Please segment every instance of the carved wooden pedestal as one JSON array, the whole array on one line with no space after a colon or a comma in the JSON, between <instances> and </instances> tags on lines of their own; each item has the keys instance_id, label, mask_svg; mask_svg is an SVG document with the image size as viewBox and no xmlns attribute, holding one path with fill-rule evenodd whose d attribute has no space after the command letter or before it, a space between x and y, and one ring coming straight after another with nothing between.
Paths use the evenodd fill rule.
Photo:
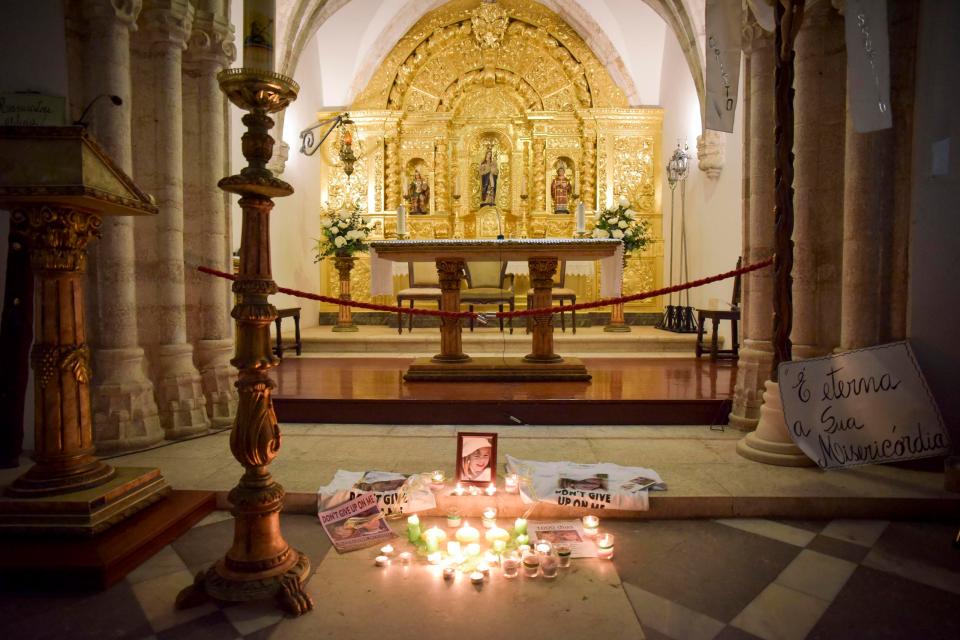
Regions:
<instances>
[{"instance_id":1,"label":"carved wooden pedestal","mask_svg":"<svg viewBox=\"0 0 960 640\"><path fill-rule=\"evenodd\" d=\"M348 302L351 300L351 290L350 275L357 259L351 256L342 256L336 255L334 263L338 273L339 279L339 299ZM358 331L358 327L353 323L351 307L345 304L338 306L338 317L336 325L332 326L332 331L337 332L354 332Z\"/></svg>"},{"instance_id":2,"label":"carved wooden pedestal","mask_svg":"<svg viewBox=\"0 0 960 640\"><path fill-rule=\"evenodd\" d=\"M465 261L461 258L437 258L436 262L441 291L441 301L440 308L444 311L456 312L460 310L460 285L465 273ZM447 363L466 362L470 360L469 356L463 353L462 346L462 335L460 319L455 317L441 317L441 352L433 357L432 361L438 363Z\"/></svg>"},{"instance_id":3,"label":"carved wooden pedestal","mask_svg":"<svg viewBox=\"0 0 960 640\"><path fill-rule=\"evenodd\" d=\"M558 257L543 257L528 259L530 279L533 290L532 301L536 309L551 307L553 281L558 265ZM524 357L525 361L535 363L553 363L562 362L562 358L554 352L552 317L551 312L546 314L534 316L532 352Z\"/></svg>"},{"instance_id":4,"label":"carved wooden pedestal","mask_svg":"<svg viewBox=\"0 0 960 640\"><path fill-rule=\"evenodd\" d=\"M624 313L624 303L619 303L611 307L611 314L609 322L604 328L604 332L631 332L630 326L626 324ZM628 256L624 254L623 266L625 272Z\"/></svg>"},{"instance_id":5,"label":"carved wooden pedestal","mask_svg":"<svg viewBox=\"0 0 960 640\"><path fill-rule=\"evenodd\" d=\"M273 479L267 468L279 452L280 433L270 397L274 386L267 373L280 362L271 352L269 328L278 313L268 298L278 290L272 278L269 232L272 198L290 195L293 187L274 177L265 165L272 155L274 141L268 132L275 122L266 114L280 111L295 99L299 88L291 79L275 73L248 69L228 69L217 75L221 88L232 102L248 112L242 119L248 130L243 136L243 153L249 164L240 174L223 178L218 184L223 190L241 195L242 221L240 268L232 289L239 299L231 314L237 321L235 356L230 362L239 369L237 415L230 435L230 451L245 469L241 479L228 496L235 520L234 541L227 553L209 569L198 574L194 584L177 595L177 608L193 607L207 600L244 601L274 597L281 608L295 616L311 610L313 602L303 589L310 576L310 561L304 553L290 547L281 534L279 514L283 506L284 488Z\"/></svg>"}]
</instances>

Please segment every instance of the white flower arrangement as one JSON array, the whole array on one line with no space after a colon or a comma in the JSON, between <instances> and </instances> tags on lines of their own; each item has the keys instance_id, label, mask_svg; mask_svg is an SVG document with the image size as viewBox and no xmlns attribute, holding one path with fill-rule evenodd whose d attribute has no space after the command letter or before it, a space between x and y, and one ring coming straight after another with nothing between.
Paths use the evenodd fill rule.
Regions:
<instances>
[{"instance_id":1,"label":"white flower arrangement","mask_svg":"<svg viewBox=\"0 0 960 640\"><path fill-rule=\"evenodd\" d=\"M639 218L637 213L631 209L631 202L625 197L620 197L616 206L605 210L599 214L592 233L592 237L600 239L605 238L619 239L623 242L625 255L641 250L650 242L650 229L648 220Z\"/></svg>"},{"instance_id":2,"label":"white flower arrangement","mask_svg":"<svg viewBox=\"0 0 960 640\"><path fill-rule=\"evenodd\" d=\"M368 238L375 225L362 216L358 205L351 210L345 209L329 212L321 219L322 237L317 240L315 262L332 255L344 255L349 256L368 249Z\"/></svg>"}]
</instances>

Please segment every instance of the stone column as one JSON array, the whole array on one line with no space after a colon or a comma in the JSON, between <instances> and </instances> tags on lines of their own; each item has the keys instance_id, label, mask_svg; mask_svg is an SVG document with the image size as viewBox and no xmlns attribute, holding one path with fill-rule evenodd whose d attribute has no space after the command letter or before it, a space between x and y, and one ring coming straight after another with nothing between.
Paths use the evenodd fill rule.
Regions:
<instances>
[{"instance_id":1,"label":"stone column","mask_svg":"<svg viewBox=\"0 0 960 640\"><path fill-rule=\"evenodd\" d=\"M102 236L97 253L97 288L99 292L96 318L92 400L94 442L101 451L122 450L147 446L163 439L153 385L145 374L144 351L140 346L137 325L137 297L135 276L134 223L131 217L111 216L102 222ZM134 28L141 6L140 0L84 0L82 10L86 21L87 37L84 53L84 103L103 93L119 96L124 104L117 106L104 99L99 100L88 117L92 134L122 170L132 175L130 33Z\"/></svg>"},{"instance_id":2,"label":"stone column","mask_svg":"<svg viewBox=\"0 0 960 640\"><path fill-rule=\"evenodd\" d=\"M749 224L749 251L746 257L747 264L768 259L773 252L774 234L774 57L773 34L762 30L748 13L749 22L744 31L744 49L749 58L750 107L749 128L745 133L750 158L749 177L749 212L745 223ZM745 276L748 284L743 302L743 315L745 319L744 346L740 353L732 410L729 419L731 426L745 431L755 428L759 419L764 383L768 377L772 360L772 307L773 273L772 269L761 269Z\"/></svg>"},{"instance_id":3,"label":"stone column","mask_svg":"<svg viewBox=\"0 0 960 640\"><path fill-rule=\"evenodd\" d=\"M826 0L818 0L808 4L796 42L795 113L795 205L793 289L793 326L791 335L795 360L814 357L830 352L837 345L824 328L838 322L839 301L833 294L835 277L821 280L821 275L838 274L840 244L831 242L832 230L840 226L836 215L843 210L843 135L845 116L844 96L846 63L843 19Z\"/></svg>"},{"instance_id":4,"label":"stone column","mask_svg":"<svg viewBox=\"0 0 960 640\"><path fill-rule=\"evenodd\" d=\"M184 262L182 72L182 54L190 34L194 13L193 6L185 0L145 0L141 25L150 44L150 64L154 75L153 112L155 131L154 170L147 188L155 195L160 211L156 224L156 260L154 275L158 283L156 324L158 341L157 393L162 425L168 438L174 439L205 431L210 427L200 375L193 361L193 346L187 342L185 305ZM202 231L190 228L190 234Z\"/></svg>"},{"instance_id":5,"label":"stone column","mask_svg":"<svg viewBox=\"0 0 960 640\"><path fill-rule=\"evenodd\" d=\"M542 213L546 211L545 190L545 148L546 144L544 139L540 138L533 140L533 167L534 189L533 208L535 213Z\"/></svg>"},{"instance_id":6,"label":"stone column","mask_svg":"<svg viewBox=\"0 0 960 640\"><path fill-rule=\"evenodd\" d=\"M401 203L400 172L399 142L395 132L389 134L385 141L385 168L386 180L385 209L389 211L395 211Z\"/></svg>"},{"instance_id":7,"label":"stone column","mask_svg":"<svg viewBox=\"0 0 960 640\"><path fill-rule=\"evenodd\" d=\"M448 142L446 137L438 137L436 140L435 175L434 212L437 214L443 214L449 212L448 183Z\"/></svg>"},{"instance_id":8,"label":"stone column","mask_svg":"<svg viewBox=\"0 0 960 640\"><path fill-rule=\"evenodd\" d=\"M230 64L236 54L231 26L221 0L200 0L194 19L189 44L184 60L185 82L196 83L196 104L184 108L197 110L199 134L195 152L184 157L185 172L194 176L195 188L188 199L185 192L185 205L195 212L195 220L200 226L199 262L222 271L229 271L227 243L227 214L223 194L216 185L223 172L226 152L224 98L216 78L217 73ZM201 332L197 345L197 358L209 418L214 426L227 426L231 424L237 408L236 369L230 363L234 344L230 333L229 284L218 278L201 276L198 283Z\"/></svg>"}]
</instances>

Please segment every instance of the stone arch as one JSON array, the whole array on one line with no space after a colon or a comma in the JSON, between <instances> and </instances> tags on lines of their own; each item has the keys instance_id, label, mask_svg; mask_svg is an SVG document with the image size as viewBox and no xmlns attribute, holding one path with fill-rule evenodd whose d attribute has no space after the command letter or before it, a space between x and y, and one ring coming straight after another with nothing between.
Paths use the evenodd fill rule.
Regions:
<instances>
[{"instance_id":1,"label":"stone arch","mask_svg":"<svg viewBox=\"0 0 960 640\"><path fill-rule=\"evenodd\" d=\"M333 14L351 0L293 0L278 7L277 23L278 29L277 58L279 72L292 76L304 48L311 37ZM637 100L637 92L623 62L616 49L590 14L575 0L539 0L542 4L553 11L570 25L585 42L600 55L609 73L631 102ZM683 0L642 0L663 19L680 43L698 94L702 110L705 99L705 91L702 58L694 24ZM369 81L375 71L403 35L426 13L445 4L447 0L410 0L377 38L376 42L383 43L380 49L372 50L361 67L351 91L351 99L356 96Z\"/></svg>"}]
</instances>

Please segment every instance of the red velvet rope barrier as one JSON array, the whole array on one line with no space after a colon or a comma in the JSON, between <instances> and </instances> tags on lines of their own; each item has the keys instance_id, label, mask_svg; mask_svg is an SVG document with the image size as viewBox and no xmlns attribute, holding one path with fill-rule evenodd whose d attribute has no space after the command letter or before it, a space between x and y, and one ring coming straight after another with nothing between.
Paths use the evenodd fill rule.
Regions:
<instances>
[{"instance_id":1,"label":"red velvet rope barrier","mask_svg":"<svg viewBox=\"0 0 960 640\"><path fill-rule=\"evenodd\" d=\"M651 298L705 285L764 268L773 264L773 258L771 258L733 270L705 278L655 290L620 297L601 299L593 302L509 312L499 312L492 314L464 311L455 312L414 308L407 308L354 301L342 301L338 298L315 294L282 287L277 288L279 292L296 297L364 309L397 313L457 318L488 316L508 318L513 317L522 317L596 308ZM235 281L237 276L200 265L197 271Z\"/></svg>"}]
</instances>

